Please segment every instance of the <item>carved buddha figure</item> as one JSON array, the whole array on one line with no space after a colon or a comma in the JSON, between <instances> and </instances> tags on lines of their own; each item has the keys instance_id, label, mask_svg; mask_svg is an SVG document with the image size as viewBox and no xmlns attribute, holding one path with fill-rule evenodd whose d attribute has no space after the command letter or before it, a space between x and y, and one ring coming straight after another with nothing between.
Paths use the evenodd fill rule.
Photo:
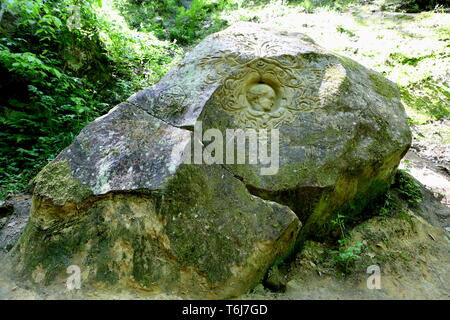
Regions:
<instances>
[{"instance_id":1,"label":"carved buddha figure","mask_svg":"<svg viewBox=\"0 0 450 320\"><path fill-rule=\"evenodd\" d=\"M261 84L256 84L250 87L247 92L246 96L249 103L252 109L259 112L269 113L273 110L276 96L275 92L269 85L260 83Z\"/></svg>"}]
</instances>

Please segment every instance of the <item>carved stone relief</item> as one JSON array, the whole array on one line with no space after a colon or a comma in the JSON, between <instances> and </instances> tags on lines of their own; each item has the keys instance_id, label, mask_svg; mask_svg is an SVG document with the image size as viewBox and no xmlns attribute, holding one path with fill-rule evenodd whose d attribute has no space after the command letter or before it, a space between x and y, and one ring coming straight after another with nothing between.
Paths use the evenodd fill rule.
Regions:
<instances>
[{"instance_id":1,"label":"carved stone relief","mask_svg":"<svg viewBox=\"0 0 450 320\"><path fill-rule=\"evenodd\" d=\"M215 94L215 98L225 111L234 116L237 127L263 129L276 128L286 121L290 122L295 120L299 112L309 111L320 107L320 100L317 91L313 88L318 88L321 79L319 71L307 65L305 59L301 57L281 56L274 58L264 57L268 55L273 55L277 53L279 48L267 42L251 41L247 39L242 46L242 52L238 54L228 51L222 51L216 56L209 56L201 60L200 64L203 68L207 65L213 66L214 73L208 77L206 83L211 84L220 81L221 85ZM247 55L251 52L252 45L254 58L249 60Z\"/></svg>"}]
</instances>

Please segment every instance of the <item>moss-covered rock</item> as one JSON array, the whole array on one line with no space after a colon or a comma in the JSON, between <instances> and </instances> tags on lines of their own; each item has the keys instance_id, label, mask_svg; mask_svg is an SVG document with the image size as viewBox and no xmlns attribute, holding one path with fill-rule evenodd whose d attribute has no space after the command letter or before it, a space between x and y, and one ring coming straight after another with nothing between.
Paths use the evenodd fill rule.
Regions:
<instances>
[{"instance_id":1,"label":"moss-covered rock","mask_svg":"<svg viewBox=\"0 0 450 320\"><path fill-rule=\"evenodd\" d=\"M397 88L380 75L350 60L326 51L301 34L275 32L253 24L242 23L210 36L190 52L181 63L156 85L139 92L84 128L75 141L36 177L30 223L13 252L18 275L38 283L61 283L67 267L73 264L80 266L84 285L100 285L168 292L199 298L228 298L248 291L260 282L269 268L279 263L307 238L327 236L329 222L339 211L358 215L370 200L376 197L389 186L400 160L410 145L411 136ZM270 162L262 162L262 151L252 164L246 156L242 164L237 160L244 154L251 155L250 142L237 149L237 142L227 138L228 129L252 129L259 149L269 142ZM196 147L201 149L201 164L193 164L188 161L197 159ZM205 158L205 148L211 147L212 141L219 146ZM261 136L266 130L279 134L279 138ZM219 155L226 155L231 147L236 152L227 160ZM227 140L222 145L218 142L220 135ZM215 137L204 136L214 131Z\"/></svg>"},{"instance_id":2,"label":"moss-covered rock","mask_svg":"<svg viewBox=\"0 0 450 320\"><path fill-rule=\"evenodd\" d=\"M48 199L35 195L35 203L31 219L13 254L17 260L16 269L17 275L24 278L30 277L36 284L48 284L60 281L69 265L79 265L83 275L82 281L86 285L103 285L142 288L199 298L224 298L233 297L248 291L260 282L268 268L276 261L284 259L293 249L293 244L300 227L299 221L293 212L285 206L257 198L250 194L243 184L220 166L185 166L173 177L165 191L147 194L114 193L83 203L76 209L77 215L55 217ZM209 188L206 193L197 186L203 186L207 180ZM70 206L61 210L74 210ZM196 199L188 203L186 199ZM48 220L41 217L53 217Z\"/></svg>"}]
</instances>

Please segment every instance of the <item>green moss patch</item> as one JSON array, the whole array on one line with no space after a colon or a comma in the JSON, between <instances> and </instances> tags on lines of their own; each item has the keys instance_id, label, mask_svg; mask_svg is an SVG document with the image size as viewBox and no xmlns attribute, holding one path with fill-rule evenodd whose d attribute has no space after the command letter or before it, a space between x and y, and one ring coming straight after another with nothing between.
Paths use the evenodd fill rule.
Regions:
<instances>
[{"instance_id":1,"label":"green moss patch","mask_svg":"<svg viewBox=\"0 0 450 320\"><path fill-rule=\"evenodd\" d=\"M391 99L399 97L398 93L398 89L392 85L381 75L373 71L369 73L369 80L371 81L372 87L374 91L381 95L390 100Z\"/></svg>"},{"instance_id":2,"label":"green moss patch","mask_svg":"<svg viewBox=\"0 0 450 320\"><path fill-rule=\"evenodd\" d=\"M63 206L68 201L79 203L83 201L93 194L90 188L82 184L79 180L73 179L69 163L66 161L54 161L45 166L39 174L33 179L34 189L34 194L36 194L50 199L57 205Z\"/></svg>"}]
</instances>

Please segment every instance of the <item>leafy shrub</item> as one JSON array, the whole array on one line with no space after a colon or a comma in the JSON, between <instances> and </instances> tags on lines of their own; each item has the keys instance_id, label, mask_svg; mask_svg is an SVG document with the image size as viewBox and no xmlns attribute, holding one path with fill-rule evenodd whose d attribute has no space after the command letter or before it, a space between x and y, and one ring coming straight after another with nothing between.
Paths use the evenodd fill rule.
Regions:
<instances>
[{"instance_id":1,"label":"leafy shrub","mask_svg":"<svg viewBox=\"0 0 450 320\"><path fill-rule=\"evenodd\" d=\"M350 273L354 266L355 262L361 258L360 254L362 250L363 243L357 242L354 246L350 246L347 239L341 239L343 240L338 240L339 244L339 249L330 251L331 254L335 255L333 260L341 271L346 274Z\"/></svg>"},{"instance_id":2,"label":"leafy shrub","mask_svg":"<svg viewBox=\"0 0 450 320\"><path fill-rule=\"evenodd\" d=\"M2 74L2 84L0 88L0 155L0 181L2 185L0 196L4 196L8 191L16 191L24 186L29 178L59 151L70 143L73 137L86 122L97 116L104 105L96 99L94 82L98 73L90 72L83 73L70 70L70 66L64 58L70 47L74 47L86 37L83 33L92 35L93 29L90 20L92 16L89 5L80 6L80 12L86 25L80 25L80 29L70 31L65 23L69 16L68 6L74 2L68 1L59 1L37 0L35 1L9 1L7 6L8 14L6 23L14 22L14 29L10 28L10 34L1 33L0 42L0 70ZM101 52L98 39L91 37L84 41L97 51L97 56L93 59L101 65L107 59ZM97 70L95 63L91 63L91 68Z\"/></svg>"},{"instance_id":3,"label":"leafy shrub","mask_svg":"<svg viewBox=\"0 0 450 320\"><path fill-rule=\"evenodd\" d=\"M108 110L113 105L124 100L132 93L157 81L167 70L170 63L180 52L173 44L159 41L151 34L145 34L133 31L122 20L112 20L113 11L106 12L110 7L99 8L100 0L9 0L0 24L0 72L2 76L0 87L0 199L10 192L22 191L29 181L48 161L53 159L62 149L70 144L75 136L87 123Z\"/></svg>"},{"instance_id":4,"label":"leafy shrub","mask_svg":"<svg viewBox=\"0 0 450 320\"><path fill-rule=\"evenodd\" d=\"M179 0L159 0L153 1L119 0L114 3L115 7L119 9L126 18L130 25L138 30L154 32L160 39L173 40L183 45L189 45L201 39L207 35L217 31L225 27L225 22L218 17L218 13L226 9L236 7L235 0L220 0L216 1L208 0L193 0L187 9Z\"/></svg>"},{"instance_id":5,"label":"leafy shrub","mask_svg":"<svg viewBox=\"0 0 450 320\"><path fill-rule=\"evenodd\" d=\"M346 216L339 213L336 216L336 218L332 220L331 221L330 223L333 228L338 228L343 239L346 235L345 231L346 231L345 227L347 218Z\"/></svg>"},{"instance_id":6,"label":"leafy shrub","mask_svg":"<svg viewBox=\"0 0 450 320\"><path fill-rule=\"evenodd\" d=\"M394 187L397 188L398 192L406 199L408 203L413 205L421 202L423 199L421 191L421 186L404 170L398 170L398 171L395 177Z\"/></svg>"}]
</instances>

